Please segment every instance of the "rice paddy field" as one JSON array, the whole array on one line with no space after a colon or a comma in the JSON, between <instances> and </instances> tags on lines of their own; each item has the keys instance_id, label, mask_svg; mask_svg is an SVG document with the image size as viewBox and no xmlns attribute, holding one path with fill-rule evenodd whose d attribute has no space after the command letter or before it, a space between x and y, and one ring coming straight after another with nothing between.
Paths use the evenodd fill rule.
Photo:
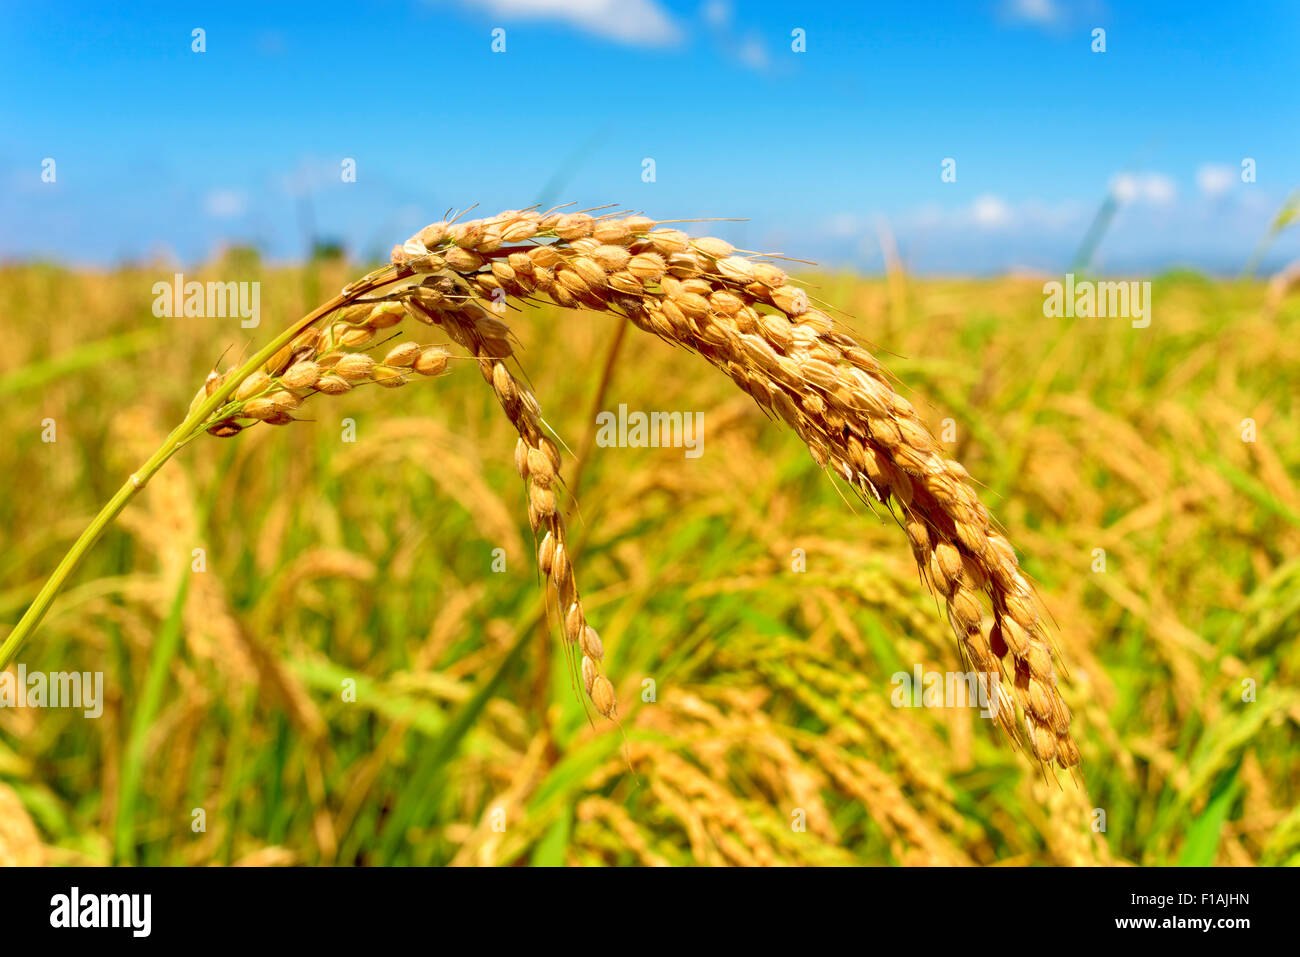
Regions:
<instances>
[{"instance_id":1,"label":"rice paddy field","mask_svg":"<svg viewBox=\"0 0 1300 957\"><path fill-rule=\"evenodd\" d=\"M450 374L395 390L361 389L304 408L302 423L195 441L157 474L88 557L18 660L30 671L103 673L103 712L0 707L0 864L619 865L1280 865L1300 863L1300 407L1300 293L1181 272L1152 277L1152 324L1044 316L1042 279L920 280L896 272L882 278L805 273L806 287L874 349L928 425L977 482L1048 610L1082 762L1076 773L1046 773L970 707L897 707L895 674L965 670L941 606L920 579L903 531L819 468L800 441L704 362L606 316L543 306L512 319L521 366L565 455L572 550L620 705L617 725L591 711L539 579L510 427L472 361L452 358ZM206 278L261 282L262 326L244 331L234 319L155 318L151 286L170 266L76 273L45 264L0 267L0 471L0 638L93 515L177 423L214 363L248 354L362 271L334 260L274 269L249 258L210 264ZM596 414L619 409L699 413L699 452L598 444Z\"/></svg>"}]
</instances>

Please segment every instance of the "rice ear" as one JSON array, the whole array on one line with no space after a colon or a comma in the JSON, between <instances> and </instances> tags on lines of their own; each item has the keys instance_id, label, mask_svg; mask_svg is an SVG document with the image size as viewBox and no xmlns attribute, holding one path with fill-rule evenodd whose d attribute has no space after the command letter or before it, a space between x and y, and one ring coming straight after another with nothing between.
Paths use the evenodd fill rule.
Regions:
<instances>
[{"instance_id":1,"label":"rice ear","mask_svg":"<svg viewBox=\"0 0 1300 957\"><path fill-rule=\"evenodd\" d=\"M543 434L539 401L507 364L516 351L502 306L546 295L562 306L614 313L647 331L699 354L801 438L816 462L887 508L904 530L923 578L942 599L961 652L986 678L1009 673L1014 708L999 709L999 723L1013 740L1023 740L1041 763L1072 767L1080 758L1069 729L1070 713L1060 695L1047 633L1010 543L996 530L965 469L947 458L907 400L895 390L878 361L775 264L740 252L721 239L694 236L644 217L510 211L492 218L430 225L394 249L392 262L411 282L383 301L346 301L324 332L308 329L262 370L246 379L210 431L229 436L247 419L282 425L310 393L339 394L361 384L400 386L416 375L440 375L450 364L442 346L394 346L381 363L365 352L379 330L393 328L406 316L441 328L473 357L518 436L514 462L526 486L530 526L542 536L537 563L554 591L566 635L582 649L584 671L596 670L587 691L600 714L616 713L612 684L598 672L605 649L585 619L559 504L560 460L556 445ZM1023 717L1023 739L1012 711Z\"/></svg>"},{"instance_id":2,"label":"rice ear","mask_svg":"<svg viewBox=\"0 0 1300 957\"><path fill-rule=\"evenodd\" d=\"M725 240L691 235L640 217L576 214L520 219L505 213L500 219L469 222L454 238L461 255L448 259L437 305L412 294L411 303L479 360L523 443L515 459L529 490L530 521L536 530L547 530L538 561L554 583L563 609L578 599L552 488L559 463L543 467L532 395L498 361L513 354L508 328L488 311L501 290L522 301L543 293L562 306L617 313L643 329L696 352L797 433L817 462L890 510L905 531L922 575L942 598L961 652L987 678L1012 672L1011 695L1025 722L1023 739L1010 708L999 710L999 724L1013 740L1023 740L1041 762L1071 768L1080 758L1069 730L1069 710L1061 699L1045 629L1012 548L996 530L962 466L946 457L909 402L897 393L876 358L813 303L807 292L774 264L735 251ZM602 714L615 708L599 679L593 683L592 700ZM509 238L521 222L531 244L511 249ZM491 235L492 248L475 247L475 237ZM510 263L508 274L478 260Z\"/></svg>"}]
</instances>

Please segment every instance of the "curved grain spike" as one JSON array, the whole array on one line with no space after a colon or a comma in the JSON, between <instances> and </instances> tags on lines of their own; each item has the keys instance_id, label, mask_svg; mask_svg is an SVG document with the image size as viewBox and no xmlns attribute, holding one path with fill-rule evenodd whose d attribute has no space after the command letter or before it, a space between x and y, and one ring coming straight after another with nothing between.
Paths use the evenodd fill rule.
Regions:
<instances>
[{"instance_id":1,"label":"curved grain spike","mask_svg":"<svg viewBox=\"0 0 1300 957\"><path fill-rule=\"evenodd\" d=\"M576 647L581 657L578 667L585 693L602 716L613 719L618 709L613 684L600 672L604 651L598 633L587 623L573 567L567 548L567 527L553 491L562 462L557 445L543 434L540 406L531 390L511 373L505 361L512 353L506 327L478 303L466 301L446 310L428 307L416 296L408 300L409 309L423 314L422 318L443 326L449 336L477 360L484 379L492 388L500 406L519 436L515 457L516 467L527 486L529 523L535 535L542 535L538 550L538 566L554 590L568 652Z\"/></svg>"},{"instance_id":2,"label":"curved grain spike","mask_svg":"<svg viewBox=\"0 0 1300 957\"><path fill-rule=\"evenodd\" d=\"M1011 544L995 528L965 469L945 456L908 401L895 391L879 362L855 338L839 329L777 265L737 254L722 240L693 237L640 216L542 215L531 211L507 211L494 218L428 227L393 250L393 262L425 278L410 293L415 309L452 318L447 328L477 357L531 454L540 435L534 421L512 415L530 395L495 361L510 355L508 329L481 305L547 297L560 306L621 314L639 328L698 353L800 436L817 462L889 507L896 503L919 569L943 601L963 655L981 673L989 692L997 675L998 723L1014 740L1020 737L1013 710L1022 715L1026 742L1039 761L1067 768L1079 764L1080 753L1070 733L1070 713L1059 693L1046 631ZM552 570L559 563L564 528L549 496L530 487L530 512L538 511L553 542ZM592 676L593 701L614 707L602 675Z\"/></svg>"}]
</instances>

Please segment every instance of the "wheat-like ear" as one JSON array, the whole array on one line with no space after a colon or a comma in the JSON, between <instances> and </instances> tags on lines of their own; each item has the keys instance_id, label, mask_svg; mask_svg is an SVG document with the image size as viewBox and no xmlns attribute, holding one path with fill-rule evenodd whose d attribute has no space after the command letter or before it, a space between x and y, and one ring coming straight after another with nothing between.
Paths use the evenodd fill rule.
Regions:
<instances>
[{"instance_id":1,"label":"wheat-like ear","mask_svg":"<svg viewBox=\"0 0 1300 957\"><path fill-rule=\"evenodd\" d=\"M666 341L685 346L725 373L766 411L786 422L804 440L815 460L890 510L904 527L923 579L942 597L963 655L974 665L997 708L996 719L1013 740L1020 740L1015 709L1023 715L1027 743L1038 760L1070 768L1081 758L1070 732L1070 713L1059 693L1047 632L1010 542L997 530L961 464L947 458L906 399L899 395L876 359L851 335L839 329L777 265L743 254L716 238L696 238L641 216L538 213L529 209L466 222L431 224L393 250L392 263L422 280L402 296L419 318L442 323L480 362L523 442L521 472L530 483L530 512L536 528L547 527L541 558L544 569L563 554L563 530L549 485L537 485L529 463L558 464L541 448L534 401L499 360L510 355L509 328L490 314L510 298L525 302L543 294L560 306L612 312ZM597 709L610 714L615 706L606 681L583 663ZM561 608L580 608L573 589L561 593ZM1011 693L998 679L1010 671Z\"/></svg>"},{"instance_id":2,"label":"wheat-like ear","mask_svg":"<svg viewBox=\"0 0 1300 957\"><path fill-rule=\"evenodd\" d=\"M379 361L367 352L408 313L421 322L440 325L475 358L519 436L515 463L527 484L530 524L542 535L538 563L555 591L566 637L581 650L581 680L598 712L613 718L617 708L612 685L599 670L604 651L598 635L586 622L554 490L560 465L558 448L543 435L538 402L503 361L512 355L509 327L493 315L511 298L524 303L544 294L560 306L610 312L671 343L685 346L725 373L767 412L787 423L804 441L816 461L889 510L904 528L923 579L942 597L962 653L975 667L1000 725L1014 741L1021 737L1013 714L1020 709L1029 747L1040 761L1073 768L1081 758L1070 732L1070 713L1059 693L1047 632L1010 543L994 526L963 467L946 457L906 399L896 392L877 360L853 336L839 329L777 265L736 251L722 239L696 238L642 216L540 213L526 209L468 222L431 224L392 251L391 264L360 278L230 373L213 373L196 395L186 419L109 501L71 548L0 648L0 669L7 665L36 627L77 563L117 514L167 460L202 430L229 437L258 422L287 425L300 405L315 394L341 394L366 383L392 388L448 369L448 354L440 346L395 345ZM998 680L1010 670L1011 692Z\"/></svg>"},{"instance_id":3,"label":"wheat-like ear","mask_svg":"<svg viewBox=\"0 0 1300 957\"><path fill-rule=\"evenodd\" d=\"M310 325L237 383L227 402L216 411L206 429L218 437L231 437L253 424L287 425L295 420L294 412L313 395L339 395L366 384L398 388L415 378L441 375L448 369L447 352L439 346L420 346L410 341L395 345L379 361L366 352L381 334L403 321L406 311L400 303L389 301L357 300L336 311L325 328ZM235 372L220 373L211 373L190 404L192 412L220 389Z\"/></svg>"},{"instance_id":4,"label":"wheat-like ear","mask_svg":"<svg viewBox=\"0 0 1300 957\"><path fill-rule=\"evenodd\" d=\"M544 434L540 405L530 389L512 374L505 361L513 354L508 327L494 317L472 296L444 284L442 295L430 295L427 287L416 287L408 292L405 300L411 312L418 320L443 327L451 338L477 360L484 380L491 386L501 408L518 434L515 455L516 468L527 487L529 524L535 535L542 535L537 556L539 568L552 587L568 649L577 648L580 655L579 672L585 692L597 710L607 718L615 718L618 704L612 683L600 672L605 649L597 631L588 626L568 544L567 527L555 495L562 461L557 444ZM456 281L450 276L443 276L454 286Z\"/></svg>"}]
</instances>

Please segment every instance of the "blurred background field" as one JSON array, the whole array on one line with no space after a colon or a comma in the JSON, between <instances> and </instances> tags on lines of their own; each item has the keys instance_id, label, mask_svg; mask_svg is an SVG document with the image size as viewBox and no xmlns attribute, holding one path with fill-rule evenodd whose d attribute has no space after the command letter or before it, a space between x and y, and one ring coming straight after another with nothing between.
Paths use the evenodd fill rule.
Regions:
<instances>
[{"instance_id":1,"label":"blurred background field","mask_svg":"<svg viewBox=\"0 0 1300 957\"><path fill-rule=\"evenodd\" d=\"M197 441L166 467L95 549L20 660L31 671L104 671L107 702L99 720L66 710L0 709L0 863L181 864L1283 864L1299 862L1300 584L1300 296L1189 273L1155 277L1151 328L1134 330L1125 319L1045 319L1041 279L921 280L808 274L809 287L875 348L935 430L953 419L953 452L982 486L1054 618L1084 762L1080 778L1047 779L971 709L893 708L894 672L964 670L947 624L920 582L901 531L819 471L800 443L701 361L630 328L600 389L616 328L609 317L538 308L515 320L524 368L558 437L585 462L566 454L565 479L577 485L577 572L621 702L622 729L586 714L533 568L522 485L512 467L513 434L472 364L453 360L453 375L391 392L362 391L306 407L311 421ZM0 443L0 636L9 629L83 525L174 424L221 353L243 354L361 271L336 261L272 270L247 257L186 278L262 281L263 323L251 336L232 319L154 319L150 287L165 268L74 273L38 264L1 268ZM703 452L592 446L595 409L702 412ZM40 441L45 418L56 420L57 442ZM191 571L192 549L205 549L206 572ZM343 419L355 419L355 442L343 442Z\"/></svg>"}]
</instances>

